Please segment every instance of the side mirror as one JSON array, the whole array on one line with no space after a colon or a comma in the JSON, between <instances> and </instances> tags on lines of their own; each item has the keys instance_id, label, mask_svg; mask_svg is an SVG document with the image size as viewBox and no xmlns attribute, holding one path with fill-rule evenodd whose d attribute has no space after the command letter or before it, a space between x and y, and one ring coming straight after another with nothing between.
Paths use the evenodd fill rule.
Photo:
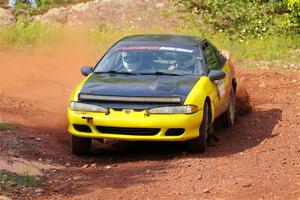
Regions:
<instances>
[{"instance_id":1,"label":"side mirror","mask_svg":"<svg viewBox=\"0 0 300 200\"><path fill-rule=\"evenodd\" d=\"M211 81L219 80L224 79L226 75L223 71L217 70L212 70L210 71L208 76Z\"/></svg>"},{"instance_id":2,"label":"side mirror","mask_svg":"<svg viewBox=\"0 0 300 200\"><path fill-rule=\"evenodd\" d=\"M81 68L81 74L85 76L87 76L92 72L93 68L89 66L85 66Z\"/></svg>"}]
</instances>

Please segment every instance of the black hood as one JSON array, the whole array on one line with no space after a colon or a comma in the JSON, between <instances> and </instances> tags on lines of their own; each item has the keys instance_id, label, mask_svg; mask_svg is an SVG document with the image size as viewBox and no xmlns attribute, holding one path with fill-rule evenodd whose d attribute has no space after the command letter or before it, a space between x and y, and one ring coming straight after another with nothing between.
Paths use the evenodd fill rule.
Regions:
<instances>
[{"instance_id":1,"label":"black hood","mask_svg":"<svg viewBox=\"0 0 300 200\"><path fill-rule=\"evenodd\" d=\"M82 94L88 94L101 95L114 96L155 97L181 97L184 103L187 96L193 87L199 79L199 76L189 75L180 76L160 75L137 75L115 74L108 74L92 74L84 84L80 92ZM114 108L114 107L119 108L138 108L142 109L147 108L154 106L154 105L143 104L139 103L139 106L135 106L131 103L113 102L101 102L102 106Z\"/></svg>"}]
</instances>

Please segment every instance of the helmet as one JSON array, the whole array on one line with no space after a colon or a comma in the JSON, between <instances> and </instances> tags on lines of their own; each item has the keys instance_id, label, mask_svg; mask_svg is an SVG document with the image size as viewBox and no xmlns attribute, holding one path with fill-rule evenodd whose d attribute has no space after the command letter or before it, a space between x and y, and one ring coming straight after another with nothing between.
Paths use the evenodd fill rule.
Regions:
<instances>
[{"instance_id":1,"label":"helmet","mask_svg":"<svg viewBox=\"0 0 300 200\"><path fill-rule=\"evenodd\" d=\"M141 52L132 51L128 51L126 52L122 52L122 58L123 64L126 70L130 72L132 71L136 71L136 70L140 69L143 63L142 55Z\"/></svg>"},{"instance_id":2,"label":"helmet","mask_svg":"<svg viewBox=\"0 0 300 200\"><path fill-rule=\"evenodd\" d=\"M176 61L178 66L181 68L186 68L194 66L194 65L196 61L195 56L191 55L193 54L183 53L179 53L177 56L177 61Z\"/></svg>"}]
</instances>

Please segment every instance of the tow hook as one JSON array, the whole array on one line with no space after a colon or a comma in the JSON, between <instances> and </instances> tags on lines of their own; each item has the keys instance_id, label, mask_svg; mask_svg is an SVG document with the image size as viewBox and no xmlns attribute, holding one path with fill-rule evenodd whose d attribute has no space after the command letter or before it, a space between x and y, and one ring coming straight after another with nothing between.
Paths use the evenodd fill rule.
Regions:
<instances>
[{"instance_id":1,"label":"tow hook","mask_svg":"<svg viewBox=\"0 0 300 200\"><path fill-rule=\"evenodd\" d=\"M88 124L92 124L93 122L93 117L87 117L83 116L82 119L86 119Z\"/></svg>"}]
</instances>

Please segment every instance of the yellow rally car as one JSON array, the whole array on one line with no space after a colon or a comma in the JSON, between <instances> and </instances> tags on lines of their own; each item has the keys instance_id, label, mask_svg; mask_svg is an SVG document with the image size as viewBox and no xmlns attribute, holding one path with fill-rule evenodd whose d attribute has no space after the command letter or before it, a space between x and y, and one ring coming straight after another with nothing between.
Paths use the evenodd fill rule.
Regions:
<instances>
[{"instance_id":1,"label":"yellow rally car","mask_svg":"<svg viewBox=\"0 0 300 200\"><path fill-rule=\"evenodd\" d=\"M207 144L207 139L213 132L213 122L218 117L222 117L224 125L230 126L234 123L235 113L235 93L237 85L234 69L227 54L221 52L206 39L191 36L177 35L137 35L126 37L115 43L97 64L93 67L83 67L81 71L85 78L72 93L68 109L69 129L71 136L72 151L76 154L84 154L89 153L92 139L114 139L132 141L186 141L189 151L204 152Z\"/></svg>"}]
</instances>

